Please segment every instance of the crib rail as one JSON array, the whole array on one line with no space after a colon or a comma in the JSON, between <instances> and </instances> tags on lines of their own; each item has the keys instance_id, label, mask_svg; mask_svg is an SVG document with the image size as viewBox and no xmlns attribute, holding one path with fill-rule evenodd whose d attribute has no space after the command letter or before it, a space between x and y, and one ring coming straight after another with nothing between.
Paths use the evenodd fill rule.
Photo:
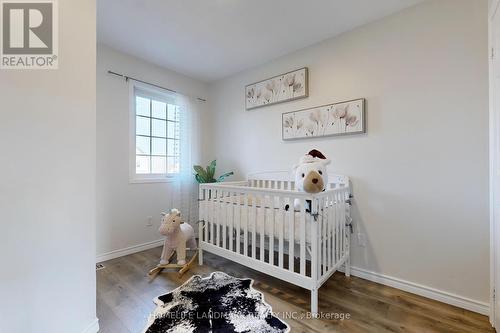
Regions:
<instances>
[{"instance_id":1,"label":"crib rail","mask_svg":"<svg viewBox=\"0 0 500 333\"><path fill-rule=\"evenodd\" d=\"M200 211L199 239L200 247L200 263L203 259L201 251L205 250L227 258L299 286L315 291L345 262L348 274L349 246L350 236L346 225L349 221L349 186L345 184L334 184L327 190L318 194L311 194L293 191L293 182L288 180L250 179L248 181L207 184L202 184L199 191ZM284 209L288 204L289 210Z\"/></svg>"}]
</instances>

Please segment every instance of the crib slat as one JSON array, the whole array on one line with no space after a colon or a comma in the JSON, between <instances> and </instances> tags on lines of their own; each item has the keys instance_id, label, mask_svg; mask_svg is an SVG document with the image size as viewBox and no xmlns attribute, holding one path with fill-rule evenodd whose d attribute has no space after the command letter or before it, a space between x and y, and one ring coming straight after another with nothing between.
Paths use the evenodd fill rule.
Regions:
<instances>
[{"instance_id":1,"label":"crib slat","mask_svg":"<svg viewBox=\"0 0 500 333\"><path fill-rule=\"evenodd\" d=\"M205 242L209 242L209 237L208 239L209 231L209 225L210 221L209 210L210 204L211 192L210 190L206 190L205 193L204 211L205 225L205 231L204 229L205 235L204 240Z\"/></svg>"},{"instance_id":2,"label":"crib slat","mask_svg":"<svg viewBox=\"0 0 500 333\"><path fill-rule=\"evenodd\" d=\"M234 208L233 198L234 199L232 192L228 192L229 198L228 196L227 213L227 224L226 222L227 230L227 238L228 249L232 251L233 245L234 236L233 232L234 216L233 212Z\"/></svg>"},{"instance_id":3,"label":"crib slat","mask_svg":"<svg viewBox=\"0 0 500 333\"><path fill-rule=\"evenodd\" d=\"M342 198L341 193L338 194L339 199L338 203L339 207L339 235L340 233L339 241L340 239L339 246L339 260L341 259L343 254L344 236L344 228L342 218L343 214L342 210L342 206L341 202Z\"/></svg>"},{"instance_id":4,"label":"crib slat","mask_svg":"<svg viewBox=\"0 0 500 333\"><path fill-rule=\"evenodd\" d=\"M325 198L325 206L324 211L325 217L324 217L326 225L325 226L327 236L327 253L326 257L327 265L327 269L330 269L331 265L330 263L331 253L331 247L330 226L331 217L330 212L330 197L327 195Z\"/></svg>"},{"instance_id":5,"label":"crib slat","mask_svg":"<svg viewBox=\"0 0 500 333\"><path fill-rule=\"evenodd\" d=\"M319 218L321 222L322 242L321 240L322 254L322 275L326 273L327 269L326 261L327 245L327 236L326 231L327 215L326 217L324 206L325 208L325 198L321 198L319 201L320 209L320 214Z\"/></svg>"},{"instance_id":6,"label":"crib slat","mask_svg":"<svg viewBox=\"0 0 500 333\"><path fill-rule=\"evenodd\" d=\"M329 195L329 234L330 242L329 247L330 245L329 255L330 257L329 266L333 266L334 264L334 247L335 249L334 241L335 243L334 234L334 229L335 219L334 208L333 203L334 205L334 199L333 195Z\"/></svg>"},{"instance_id":7,"label":"crib slat","mask_svg":"<svg viewBox=\"0 0 500 333\"><path fill-rule=\"evenodd\" d=\"M216 246L220 247L220 240L221 236L220 234L222 222L222 211L221 213L222 208L222 204L221 202L223 198L222 197L223 193L222 191L218 191L216 206L216 215L217 213L216 223L215 228L216 226Z\"/></svg>"},{"instance_id":8,"label":"crib slat","mask_svg":"<svg viewBox=\"0 0 500 333\"><path fill-rule=\"evenodd\" d=\"M234 209L233 204L233 194L230 192L228 192L227 209L227 216L226 225L227 233L226 231L227 241L227 248L228 250L232 250L234 237L233 230L234 217L232 213L233 209Z\"/></svg>"},{"instance_id":9,"label":"crib slat","mask_svg":"<svg viewBox=\"0 0 500 333\"><path fill-rule=\"evenodd\" d=\"M342 218L341 223L343 230L343 235L342 240L343 238L343 255L347 254L346 253L346 250L348 246L347 241L347 237L346 233L350 231L346 228L346 209L345 196L344 189L341 193L341 202Z\"/></svg>"},{"instance_id":10,"label":"crib slat","mask_svg":"<svg viewBox=\"0 0 500 333\"><path fill-rule=\"evenodd\" d=\"M336 237L335 233L336 231L336 219L337 221L335 202L335 196L336 195L332 194L330 200L331 198L331 210L330 208L331 214L331 236L332 240L331 265L335 265L335 261Z\"/></svg>"},{"instance_id":11,"label":"crib slat","mask_svg":"<svg viewBox=\"0 0 500 333\"><path fill-rule=\"evenodd\" d=\"M259 260L265 262L264 254L265 254L264 250L265 240L266 221L267 213L267 207L266 196L261 197L261 210L262 218L262 222L260 230L260 234L259 238L260 242L260 253Z\"/></svg>"},{"instance_id":12,"label":"crib slat","mask_svg":"<svg viewBox=\"0 0 500 333\"><path fill-rule=\"evenodd\" d=\"M210 229L212 220L211 213L211 202L213 194L212 190L208 190L208 195L206 205L206 210L207 224L205 230L205 241L209 243L210 243Z\"/></svg>"},{"instance_id":13,"label":"crib slat","mask_svg":"<svg viewBox=\"0 0 500 333\"><path fill-rule=\"evenodd\" d=\"M337 191L335 194L335 199L336 219L336 263L339 261L340 257L340 222L340 216L339 201L339 197Z\"/></svg>"},{"instance_id":14,"label":"crib slat","mask_svg":"<svg viewBox=\"0 0 500 333\"><path fill-rule=\"evenodd\" d=\"M318 247L318 223L317 223L311 219L310 227L311 243L311 279L315 284L318 279L318 269L319 263L318 252L319 254ZM317 210L314 200L311 205L311 214L317 213Z\"/></svg>"},{"instance_id":15,"label":"crib slat","mask_svg":"<svg viewBox=\"0 0 500 333\"><path fill-rule=\"evenodd\" d=\"M229 208L229 231L228 229L229 237L229 250L233 252L233 244L235 236L234 235L234 231L233 231L235 215L234 216L235 205L235 201L234 203L235 197L235 193L230 192L229 195L230 195Z\"/></svg>"},{"instance_id":16,"label":"crib slat","mask_svg":"<svg viewBox=\"0 0 500 333\"><path fill-rule=\"evenodd\" d=\"M252 239L251 243L252 250L251 255L252 253L252 258L256 259L256 232L258 219L257 212L257 205L258 195L254 195L252 199L253 199L252 211L253 213L253 220L254 222L252 228Z\"/></svg>"},{"instance_id":17,"label":"crib slat","mask_svg":"<svg viewBox=\"0 0 500 333\"><path fill-rule=\"evenodd\" d=\"M334 207L333 205L334 214L335 218L334 217L333 231L334 243L333 260L333 264L336 264L337 260L338 244L338 225L337 227L339 217L338 216L338 211L337 198L335 192L332 196L333 202Z\"/></svg>"},{"instance_id":18,"label":"crib slat","mask_svg":"<svg viewBox=\"0 0 500 333\"><path fill-rule=\"evenodd\" d=\"M240 253L240 248L241 222L241 217L242 211L241 213L243 195L240 193L238 193L238 197L237 202L238 200L237 210L236 229L236 251L239 255L241 252Z\"/></svg>"},{"instance_id":19,"label":"crib slat","mask_svg":"<svg viewBox=\"0 0 500 333\"><path fill-rule=\"evenodd\" d=\"M285 204L283 199L280 197L278 197L279 211L279 221L280 221L278 233L279 234L278 243L278 249L279 247L278 256L278 264L280 268L283 268L284 254L284 231L285 219L284 212L283 208Z\"/></svg>"},{"instance_id":20,"label":"crib slat","mask_svg":"<svg viewBox=\"0 0 500 333\"><path fill-rule=\"evenodd\" d=\"M327 263L327 269L329 270L331 266L331 261L330 263L331 255L331 242L330 229L331 231L330 224L331 219L330 210L330 198L328 195L325 199L325 206L326 204L325 211L325 217L326 225L325 227L327 235L327 255L326 259Z\"/></svg>"},{"instance_id":21,"label":"crib slat","mask_svg":"<svg viewBox=\"0 0 500 333\"><path fill-rule=\"evenodd\" d=\"M338 236L338 246L337 257L337 261L340 261L342 253L342 234L341 221L342 215L340 201L340 196L338 192L336 192L336 203L338 214L337 228Z\"/></svg>"},{"instance_id":22,"label":"crib slat","mask_svg":"<svg viewBox=\"0 0 500 333\"><path fill-rule=\"evenodd\" d=\"M215 222L215 202L216 200L217 190L212 190L211 207L211 217L210 236L210 242L213 244L215 244L215 230L214 226Z\"/></svg>"},{"instance_id":23,"label":"crib slat","mask_svg":"<svg viewBox=\"0 0 500 333\"><path fill-rule=\"evenodd\" d=\"M214 195L212 199L212 205L211 210L212 208L211 214L212 212L211 222L212 220L211 229L211 243L215 245L216 238L215 237L216 233L217 215L217 211L216 207L218 191L214 189L213 193Z\"/></svg>"},{"instance_id":24,"label":"crib slat","mask_svg":"<svg viewBox=\"0 0 500 333\"><path fill-rule=\"evenodd\" d=\"M228 202L229 198L227 196L228 192L222 192L222 207L221 209L222 219L222 246L225 250L226 249L226 245L227 227L227 218Z\"/></svg>"},{"instance_id":25,"label":"crib slat","mask_svg":"<svg viewBox=\"0 0 500 333\"><path fill-rule=\"evenodd\" d=\"M317 259L316 257L317 263L317 278L320 278L322 275L321 271L322 267L321 250L321 228L320 230L321 225L319 223L319 219L317 224L316 222L317 227L316 228L316 237L318 245L317 248ZM320 207L318 203L318 200L313 200L314 205L315 203L314 212L319 213L320 211ZM313 207L311 207L311 211L313 211Z\"/></svg>"},{"instance_id":26,"label":"crib slat","mask_svg":"<svg viewBox=\"0 0 500 333\"><path fill-rule=\"evenodd\" d=\"M317 226L318 224L317 231L318 246L317 250L318 252L317 261L318 261L317 268L317 278L319 279L322 275L322 250L321 246L322 242L320 241L322 238L321 228L322 224L319 223L322 218L322 216L318 215L318 221ZM321 214L321 206L320 204L321 200L319 199L317 200L316 201L316 205L315 212Z\"/></svg>"},{"instance_id":27,"label":"crib slat","mask_svg":"<svg viewBox=\"0 0 500 333\"><path fill-rule=\"evenodd\" d=\"M344 205L343 203L344 199L341 191L339 194L340 201L339 202L339 206L341 210L341 215L340 226L342 231L342 235L341 240L342 238L341 249L341 254L343 258L345 251L345 216Z\"/></svg>"},{"instance_id":28,"label":"crib slat","mask_svg":"<svg viewBox=\"0 0 500 333\"><path fill-rule=\"evenodd\" d=\"M221 191L221 194L219 200L219 211L220 221L218 225L219 237L218 245L219 247L223 247L223 232L225 224L225 213L224 215L225 209L225 202L226 200L224 191Z\"/></svg>"},{"instance_id":29,"label":"crib slat","mask_svg":"<svg viewBox=\"0 0 500 333\"><path fill-rule=\"evenodd\" d=\"M229 198L227 206L227 242L228 250L232 251L234 246L233 247L234 237L234 193L230 192L229 193Z\"/></svg>"},{"instance_id":30,"label":"crib slat","mask_svg":"<svg viewBox=\"0 0 500 333\"><path fill-rule=\"evenodd\" d=\"M220 191L218 189L216 192L215 190L215 195L213 209L213 244L216 245L217 243L217 237L216 239L217 233L217 227L219 223L219 219L218 214L219 210L218 209L218 196L220 195Z\"/></svg>"},{"instance_id":31,"label":"crib slat","mask_svg":"<svg viewBox=\"0 0 500 333\"><path fill-rule=\"evenodd\" d=\"M294 272L294 258L295 236L295 220L294 201L292 197L292 199L288 198L289 202L288 219L287 223L289 230L289 236L288 240L289 244L289 270L293 272Z\"/></svg>"},{"instance_id":32,"label":"crib slat","mask_svg":"<svg viewBox=\"0 0 500 333\"><path fill-rule=\"evenodd\" d=\"M341 259L342 258L344 254L344 247L345 243L344 239L345 233L345 224L343 219L344 215L343 208L342 200L343 200L341 193L339 191L339 200L340 218L339 222L340 234L340 249L339 253Z\"/></svg>"},{"instance_id":33,"label":"crib slat","mask_svg":"<svg viewBox=\"0 0 500 333\"><path fill-rule=\"evenodd\" d=\"M199 214L198 232L199 242L203 242L203 236L204 230L203 232L203 227L205 224L206 226L205 210L204 208L206 200L205 194L206 190L204 189L200 189L199 194L200 209ZM205 222L201 223L201 221L205 221Z\"/></svg>"},{"instance_id":34,"label":"crib slat","mask_svg":"<svg viewBox=\"0 0 500 333\"><path fill-rule=\"evenodd\" d=\"M332 226L333 228L332 232L333 242L333 246L332 261L334 265L336 261L337 234L336 235L337 229L337 223L338 217L337 206L335 193L333 193L332 196L332 212L334 215L334 222Z\"/></svg>"},{"instance_id":35,"label":"crib slat","mask_svg":"<svg viewBox=\"0 0 500 333\"><path fill-rule=\"evenodd\" d=\"M306 258L306 252L305 254L306 248L305 249L306 239L306 202L303 198L300 201L301 210L300 208L300 263L300 274L305 276ZM311 219L310 218L310 223L314 223L316 222Z\"/></svg>"},{"instance_id":36,"label":"crib slat","mask_svg":"<svg viewBox=\"0 0 500 333\"><path fill-rule=\"evenodd\" d=\"M269 236L269 263L274 266L274 232L276 224L275 213L275 202L276 198L272 195L270 198L270 207L271 211L270 212L271 224Z\"/></svg>"},{"instance_id":37,"label":"crib slat","mask_svg":"<svg viewBox=\"0 0 500 333\"><path fill-rule=\"evenodd\" d=\"M246 218L244 224L244 247L243 251L245 256L249 255L248 254L248 234L249 214L249 195L247 192L245 195L245 203L244 207L241 208L245 210L245 214Z\"/></svg>"}]
</instances>

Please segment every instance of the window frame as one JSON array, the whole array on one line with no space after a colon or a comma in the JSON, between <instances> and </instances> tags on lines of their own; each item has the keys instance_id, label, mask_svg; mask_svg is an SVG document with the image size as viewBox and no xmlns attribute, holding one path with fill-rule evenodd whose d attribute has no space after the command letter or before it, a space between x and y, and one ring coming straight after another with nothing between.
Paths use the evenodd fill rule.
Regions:
<instances>
[{"instance_id":1,"label":"window frame","mask_svg":"<svg viewBox=\"0 0 500 333\"><path fill-rule=\"evenodd\" d=\"M129 183L163 183L176 181L180 174L180 169L178 173L153 173L141 174L136 172L136 135L137 137L136 128L136 96L140 96L142 91L145 98L153 99L164 103L178 105L175 102L175 95L173 94L148 85L133 81L130 81L129 88ZM155 119L150 113L149 119ZM179 137L179 145L181 145L181 140ZM167 125L168 127L168 119L166 119ZM164 139L169 140L168 136ZM168 151L166 157L168 160ZM151 127L149 131L153 131ZM150 157L152 153L150 150ZM152 132L150 132L152 138Z\"/></svg>"}]
</instances>

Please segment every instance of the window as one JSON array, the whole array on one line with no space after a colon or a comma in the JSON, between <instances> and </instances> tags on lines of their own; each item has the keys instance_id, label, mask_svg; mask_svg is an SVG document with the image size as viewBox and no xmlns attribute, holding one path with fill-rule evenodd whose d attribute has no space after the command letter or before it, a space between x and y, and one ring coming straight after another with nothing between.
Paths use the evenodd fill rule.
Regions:
<instances>
[{"instance_id":1,"label":"window","mask_svg":"<svg viewBox=\"0 0 500 333\"><path fill-rule=\"evenodd\" d=\"M147 89L141 89L135 86L133 96L132 107L133 115L133 146L135 149L135 155L130 157L134 159L133 175L134 180L164 180L179 173L180 165L180 106L175 103L175 96L161 91L154 91Z\"/></svg>"}]
</instances>

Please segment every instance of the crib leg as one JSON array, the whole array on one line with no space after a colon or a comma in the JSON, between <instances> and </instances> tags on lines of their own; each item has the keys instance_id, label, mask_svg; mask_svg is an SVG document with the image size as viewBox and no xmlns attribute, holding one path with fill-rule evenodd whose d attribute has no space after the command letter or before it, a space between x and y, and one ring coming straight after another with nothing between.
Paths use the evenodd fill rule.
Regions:
<instances>
[{"instance_id":1,"label":"crib leg","mask_svg":"<svg viewBox=\"0 0 500 333\"><path fill-rule=\"evenodd\" d=\"M346 277L350 277L351 270L350 259L350 253L348 253L347 256L345 263L345 275Z\"/></svg>"},{"instance_id":2,"label":"crib leg","mask_svg":"<svg viewBox=\"0 0 500 333\"><path fill-rule=\"evenodd\" d=\"M312 289L311 292L311 312L313 315L317 315L318 313L318 289Z\"/></svg>"},{"instance_id":3,"label":"crib leg","mask_svg":"<svg viewBox=\"0 0 500 333\"><path fill-rule=\"evenodd\" d=\"M346 251L345 270L345 275L346 277L350 277L351 269L350 249L350 233L348 228L346 235Z\"/></svg>"}]
</instances>

